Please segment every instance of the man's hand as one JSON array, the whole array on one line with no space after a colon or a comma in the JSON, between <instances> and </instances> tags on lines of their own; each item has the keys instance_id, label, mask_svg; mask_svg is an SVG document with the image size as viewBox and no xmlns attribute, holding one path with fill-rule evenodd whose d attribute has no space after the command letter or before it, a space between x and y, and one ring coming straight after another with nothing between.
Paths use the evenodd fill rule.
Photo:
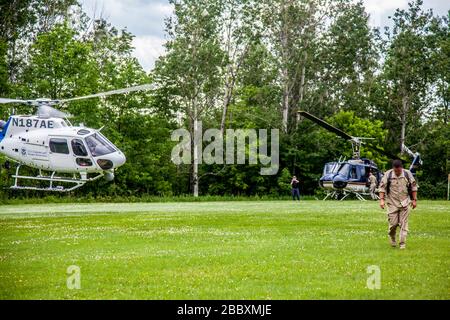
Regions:
<instances>
[{"instance_id":1,"label":"man's hand","mask_svg":"<svg viewBox=\"0 0 450 320\"><path fill-rule=\"evenodd\" d=\"M380 199L380 205L381 209L384 209L385 207L385 200L384 199Z\"/></svg>"},{"instance_id":2,"label":"man's hand","mask_svg":"<svg viewBox=\"0 0 450 320\"><path fill-rule=\"evenodd\" d=\"M412 207L414 210L417 206L417 200L412 200Z\"/></svg>"}]
</instances>

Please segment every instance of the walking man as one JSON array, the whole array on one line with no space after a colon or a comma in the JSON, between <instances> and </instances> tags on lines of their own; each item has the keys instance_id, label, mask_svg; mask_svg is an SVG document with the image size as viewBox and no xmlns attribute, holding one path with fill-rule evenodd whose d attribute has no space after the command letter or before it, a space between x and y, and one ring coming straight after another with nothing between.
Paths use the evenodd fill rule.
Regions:
<instances>
[{"instance_id":1,"label":"walking man","mask_svg":"<svg viewBox=\"0 0 450 320\"><path fill-rule=\"evenodd\" d=\"M292 195L294 202L297 198L297 200L300 200L299 183L299 181L296 176L293 176L293 177L290 184L291 184L292 191Z\"/></svg>"},{"instance_id":2,"label":"walking man","mask_svg":"<svg viewBox=\"0 0 450 320\"><path fill-rule=\"evenodd\" d=\"M401 160L394 160L392 169L387 171L381 181L379 190L380 202L380 206L383 210L387 204L389 228L390 243L392 247L396 247L396 232L398 225L400 228L400 249L406 249L406 239L408 231L408 220L411 206L414 210L417 205L417 184L413 176L409 170L404 170Z\"/></svg>"},{"instance_id":3,"label":"walking man","mask_svg":"<svg viewBox=\"0 0 450 320\"><path fill-rule=\"evenodd\" d=\"M377 200L378 198L375 192L376 190L377 183L377 179L374 174L370 171L369 176L369 187L370 193L372 200Z\"/></svg>"}]
</instances>

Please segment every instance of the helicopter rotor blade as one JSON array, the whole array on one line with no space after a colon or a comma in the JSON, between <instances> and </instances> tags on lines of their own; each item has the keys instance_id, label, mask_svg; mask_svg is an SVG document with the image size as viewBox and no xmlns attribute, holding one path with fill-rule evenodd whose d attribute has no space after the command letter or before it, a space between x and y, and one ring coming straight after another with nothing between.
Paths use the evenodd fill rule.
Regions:
<instances>
[{"instance_id":1,"label":"helicopter rotor blade","mask_svg":"<svg viewBox=\"0 0 450 320\"><path fill-rule=\"evenodd\" d=\"M14 99L4 98L0 98L0 104L16 103L29 104L30 104L30 101L24 100Z\"/></svg>"},{"instance_id":2,"label":"helicopter rotor blade","mask_svg":"<svg viewBox=\"0 0 450 320\"><path fill-rule=\"evenodd\" d=\"M299 111L298 113L308 119L314 122L329 131L334 133L339 136L347 140L352 140L355 138L350 135L335 127L323 120L305 111Z\"/></svg>"},{"instance_id":3,"label":"helicopter rotor blade","mask_svg":"<svg viewBox=\"0 0 450 320\"><path fill-rule=\"evenodd\" d=\"M366 143L367 147L376 151L381 154L385 155L386 156L390 159L393 160L398 159L405 163L407 162L407 160L397 155L384 150L375 145L371 143Z\"/></svg>"},{"instance_id":4,"label":"helicopter rotor blade","mask_svg":"<svg viewBox=\"0 0 450 320\"><path fill-rule=\"evenodd\" d=\"M84 96L65 99L59 100L61 102L67 102L87 99L99 97L104 97L117 94L123 94L131 92L140 91L144 91L153 89L155 87L151 84L143 84L145 85L140 85L131 87L104 92Z\"/></svg>"},{"instance_id":5,"label":"helicopter rotor blade","mask_svg":"<svg viewBox=\"0 0 450 320\"><path fill-rule=\"evenodd\" d=\"M312 121L316 123L329 131L334 133L343 138L349 140L355 140L355 138L361 141L361 140L365 138L359 138L353 137L339 129L333 126L321 119L316 117L309 113L304 111L299 111L299 114ZM391 159L400 159L403 163L408 161L403 158L399 157L399 156L384 150L372 143L368 141L364 142L367 147L376 151L379 153L384 155Z\"/></svg>"}]
</instances>

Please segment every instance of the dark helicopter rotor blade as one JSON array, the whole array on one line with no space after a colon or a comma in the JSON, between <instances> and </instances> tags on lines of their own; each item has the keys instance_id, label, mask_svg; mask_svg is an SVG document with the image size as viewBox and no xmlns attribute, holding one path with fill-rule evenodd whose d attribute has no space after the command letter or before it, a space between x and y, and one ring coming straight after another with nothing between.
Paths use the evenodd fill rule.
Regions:
<instances>
[{"instance_id":1,"label":"dark helicopter rotor blade","mask_svg":"<svg viewBox=\"0 0 450 320\"><path fill-rule=\"evenodd\" d=\"M405 163L407 162L407 160L397 155L384 150L377 146L371 143L366 143L366 147L367 147L376 151L381 154L382 154L386 156L390 159L393 160L398 159Z\"/></svg>"},{"instance_id":2,"label":"dark helicopter rotor blade","mask_svg":"<svg viewBox=\"0 0 450 320\"><path fill-rule=\"evenodd\" d=\"M123 94L131 92L140 91L144 91L153 89L155 87L151 84L143 84L145 85L141 85L127 88L114 90L105 92L88 95L84 96L65 99L59 100L59 102L67 102L86 99L94 98L99 97L104 97L117 94Z\"/></svg>"},{"instance_id":3,"label":"dark helicopter rotor blade","mask_svg":"<svg viewBox=\"0 0 450 320\"><path fill-rule=\"evenodd\" d=\"M353 140L352 136L339 129L335 127L323 120L305 111L299 111L298 113L308 119L314 122L329 131L334 133L339 136L347 140Z\"/></svg>"}]
</instances>

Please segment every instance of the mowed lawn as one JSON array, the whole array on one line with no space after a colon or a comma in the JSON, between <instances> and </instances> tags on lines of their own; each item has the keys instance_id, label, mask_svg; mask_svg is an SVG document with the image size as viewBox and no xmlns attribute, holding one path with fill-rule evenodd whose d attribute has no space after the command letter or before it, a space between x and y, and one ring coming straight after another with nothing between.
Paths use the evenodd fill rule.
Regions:
<instances>
[{"instance_id":1,"label":"mowed lawn","mask_svg":"<svg viewBox=\"0 0 450 320\"><path fill-rule=\"evenodd\" d=\"M392 249L388 244L386 214L373 202L346 201L342 202L305 201L298 203L287 201L102 204L64 204L0 206L0 299L7 299L450 299L450 204L443 201L421 201L410 218L410 233L407 250ZM67 267L77 265L81 271L81 289L72 291L67 288ZM381 289L367 289L368 266L379 266L381 273Z\"/></svg>"}]
</instances>

